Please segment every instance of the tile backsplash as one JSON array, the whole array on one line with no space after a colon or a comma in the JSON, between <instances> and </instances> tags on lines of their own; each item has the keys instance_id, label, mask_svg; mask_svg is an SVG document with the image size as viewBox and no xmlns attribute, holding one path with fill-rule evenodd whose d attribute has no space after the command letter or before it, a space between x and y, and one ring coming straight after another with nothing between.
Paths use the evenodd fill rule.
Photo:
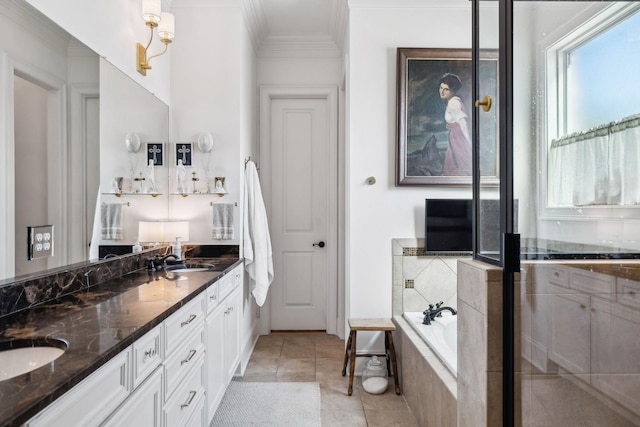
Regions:
<instances>
[{"instance_id":1,"label":"tile backsplash","mask_svg":"<svg viewBox=\"0 0 640 427\"><path fill-rule=\"evenodd\" d=\"M443 301L446 306L457 308L457 264L459 259L470 259L472 255L463 253L436 253L424 251L424 238L400 238L392 240L393 257L393 315L399 315L405 312L414 311L423 311L431 304Z\"/></svg>"}]
</instances>

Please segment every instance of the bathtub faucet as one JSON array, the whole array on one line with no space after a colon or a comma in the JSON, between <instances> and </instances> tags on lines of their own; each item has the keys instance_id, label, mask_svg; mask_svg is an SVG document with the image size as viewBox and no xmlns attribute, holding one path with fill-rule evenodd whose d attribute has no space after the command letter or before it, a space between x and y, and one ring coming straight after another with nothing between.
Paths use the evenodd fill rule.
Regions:
<instances>
[{"instance_id":1,"label":"bathtub faucet","mask_svg":"<svg viewBox=\"0 0 640 427\"><path fill-rule=\"evenodd\" d=\"M434 304L429 304L429 308L423 312L424 318L422 323L426 325L430 325L433 320L437 317L442 317L442 311L451 311L452 315L456 315L457 311L450 307L442 307L442 302L438 302L434 308Z\"/></svg>"}]
</instances>

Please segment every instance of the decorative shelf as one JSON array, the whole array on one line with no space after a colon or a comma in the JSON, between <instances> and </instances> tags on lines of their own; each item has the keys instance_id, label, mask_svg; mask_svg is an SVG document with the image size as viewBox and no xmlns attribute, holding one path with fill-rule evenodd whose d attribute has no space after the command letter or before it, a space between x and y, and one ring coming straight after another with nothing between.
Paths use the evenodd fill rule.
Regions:
<instances>
[{"instance_id":1,"label":"decorative shelf","mask_svg":"<svg viewBox=\"0 0 640 427\"><path fill-rule=\"evenodd\" d=\"M155 198L156 197L160 195L162 195L162 193L130 193L126 192L118 193L108 192L110 193L102 193L102 195L113 195L117 197L126 196L150 196Z\"/></svg>"},{"instance_id":2,"label":"decorative shelf","mask_svg":"<svg viewBox=\"0 0 640 427\"><path fill-rule=\"evenodd\" d=\"M196 192L198 193L169 193L172 195L180 196L184 197L193 196L217 196L221 197L223 196L215 193Z\"/></svg>"}]
</instances>

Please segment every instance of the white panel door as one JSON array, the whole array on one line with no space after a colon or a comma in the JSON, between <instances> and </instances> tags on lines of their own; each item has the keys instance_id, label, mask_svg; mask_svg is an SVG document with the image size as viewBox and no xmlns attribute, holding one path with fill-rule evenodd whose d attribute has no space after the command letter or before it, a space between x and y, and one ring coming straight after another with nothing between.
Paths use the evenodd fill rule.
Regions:
<instances>
[{"instance_id":1,"label":"white panel door","mask_svg":"<svg viewBox=\"0 0 640 427\"><path fill-rule=\"evenodd\" d=\"M329 275L329 258L326 244L335 246L336 242L328 241L330 216L328 199L330 191L328 175L330 146L330 132L327 99L271 99L270 139L271 143L271 216L272 242L274 257L274 279L271 290L271 330L327 330L327 294Z\"/></svg>"}]
</instances>

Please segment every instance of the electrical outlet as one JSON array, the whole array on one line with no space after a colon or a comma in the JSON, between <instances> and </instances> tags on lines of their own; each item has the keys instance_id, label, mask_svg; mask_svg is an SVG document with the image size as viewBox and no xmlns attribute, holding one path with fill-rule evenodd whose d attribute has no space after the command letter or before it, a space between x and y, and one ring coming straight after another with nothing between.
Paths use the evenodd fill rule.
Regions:
<instances>
[{"instance_id":1,"label":"electrical outlet","mask_svg":"<svg viewBox=\"0 0 640 427\"><path fill-rule=\"evenodd\" d=\"M31 259L53 256L54 252L54 238L53 225L43 225L41 226L31 226L27 227L28 237L28 260L33 260Z\"/></svg>"}]
</instances>

